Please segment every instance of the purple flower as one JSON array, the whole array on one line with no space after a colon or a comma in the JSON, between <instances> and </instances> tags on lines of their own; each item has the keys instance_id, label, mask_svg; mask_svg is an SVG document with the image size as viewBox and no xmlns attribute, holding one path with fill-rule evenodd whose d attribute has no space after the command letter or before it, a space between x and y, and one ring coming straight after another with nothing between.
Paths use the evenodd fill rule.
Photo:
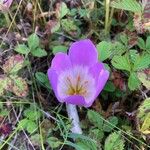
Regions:
<instances>
[{"instance_id":1,"label":"purple flower","mask_svg":"<svg viewBox=\"0 0 150 150\"><path fill-rule=\"evenodd\" d=\"M104 67L103 63L99 62L98 59L98 53L96 48L92 42L88 39L84 39L86 40L81 40L73 43L71 46L69 50L69 54L62 53L60 52L56 54L52 61L51 67L48 70L48 76L53 90L57 98L60 102L64 102L76 105L84 106L85 107L89 107L91 106L98 95L102 90L103 89L105 84L109 77L109 73Z\"/></svg>"},{"instance_id":2,"label":"purple flower","mask_svg":"<svg viewBox=\"0 0 150 150\"><path fill-rule=\"evenodd\" d=\"M3 6L1 7L5 7L7 10L9 8L13 1L14 0L2 0L2 2L1 3L3 4L0 4L1 5Z\"/></svg>"}]
</instances>

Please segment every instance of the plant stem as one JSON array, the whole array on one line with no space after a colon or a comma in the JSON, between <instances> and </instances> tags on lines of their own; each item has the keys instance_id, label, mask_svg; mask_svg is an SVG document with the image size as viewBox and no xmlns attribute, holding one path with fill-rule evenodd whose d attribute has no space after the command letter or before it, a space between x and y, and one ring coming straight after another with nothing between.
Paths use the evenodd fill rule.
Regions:
<instances>
[{"instance_id":1,"label":"plant stem","mask_svg":"<svg viewBox=\"0 0 150 150\"><path fill-rule=\"evenodd\" d=\"M109 19L110 3L110 0L105 0L105 35L109 34L108 33Z\"/></svg>"},{"instance_id":2,"label":"plant stem","mask_svg":"<svg viewBox=\"0 0 150 150\"><path fill-rule=\"evenodd\" d=\"M80 126L79 118L78 113L76 107L76 105L68 104L66 104L67 111L69 119L72 121L72 128L71 129L72 133L82 134L82 130Z\"/></svg>"}]
</instances>

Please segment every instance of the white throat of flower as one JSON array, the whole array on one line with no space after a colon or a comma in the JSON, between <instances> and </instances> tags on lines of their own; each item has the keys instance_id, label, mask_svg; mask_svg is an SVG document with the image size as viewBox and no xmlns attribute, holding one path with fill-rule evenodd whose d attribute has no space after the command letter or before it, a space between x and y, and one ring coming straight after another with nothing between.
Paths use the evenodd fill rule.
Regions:
<instances>
[{"instance_id":1,"label":"white throat of flower","mask_svg":"<svg viewBox=\"0 0 150 150\"><path fill-rule=\"evenodd\" d=\"M61 98L65 98L72 95L80 95L84 97L86 101L93 99L96 91L95 86L95 81L91 74L89 72L87 67L80 66L76 66L62 72L59 76L58 81L58 85L57 87L58 93Z\"/></svg>"}]
</instances>

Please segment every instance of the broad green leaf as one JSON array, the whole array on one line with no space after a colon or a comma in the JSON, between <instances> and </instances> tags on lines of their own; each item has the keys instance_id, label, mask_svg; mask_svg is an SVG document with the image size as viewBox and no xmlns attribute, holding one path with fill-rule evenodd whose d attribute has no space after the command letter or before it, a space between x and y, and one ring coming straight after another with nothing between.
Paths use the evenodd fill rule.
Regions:
<instances>
[{"instance_id":1,"label":"broad green leaf","mask_svg":"<svg viewBox=\"0 0 150 150\"><path fill-rule=\"evenodd\" d=\"M73 139L80 139L88 141L94 142L96 141L92 139L87 136L80 134L72 133L67 136Z\"/></svg>"},{"instance_id":2,"label":"broad green leaf","mask_svg":"<svg viewBox=\"0 0 150 150\"><path fill-rule=\"evenodd\" d=\"M132 48L129 52L131 62L134 64L136 62L139 55L140 54L136 51L138 50L132 50Z\"/></svg>"},{"instance_id":3,"label":"broad green leaf","mask_svg":"<svg viewBox=\"0 0 150 150\"><path fill-rule=\"evenodd\" d=\"M52 149L57 148L63 143L57 138L55 137L49 137L47 140L48 143Z\"/></svg>"},{"instance_id":4,"label":"broad green leaf","mask_svg":"<svg viewBox=\"0 0 150 150\"><path fill-rule=\"evenodd\" d=\"M137 117L143 122L145 118L147 113L145 113L148 109L149 111L150 105L150 98L146 98L148 99L145 99L141 105L140 105L138 110Z\"/></svg>"},{"instance_id":5,"label":"broad green leaf","mask_svg":"<svg viewBox=\"0 0 150 150\"><path fill-rule=\"evenodd\" d=\"M127 48L126 50L126 46L125 46L120 42L113 42L115 43L111 43L111 47L112 55L115 56L119 55L119 56L123 54L125 51L126 53Z\"/></svg>"},{"instance_id":6,"label":"broad green leaf","mask_svg":"<svg viewBox=\"0 0 150 150\"><path fill-rule=\"evenodd\" d=\"M64 31L65 30L66 32L75 31L77 30L77 26L75 25L74 20L68 19L62 19L61 21L61 25Z\"/></svg>"},{"instance_id":7,"label":"broad green leaf","mask_svg":"<svg viewBox=\"0 0 150 150\"><path fill-rule=\"evenodd\" d=\"M20 44L16 46L14 50L19 53L22 54L23 54L27 55L30 51L30 49L24 44Z\"/></svg>"},{"instance_id":8,"label":"broad green leaf","mask_svg":"<svg viewBox=\"0 0 150 150\"><path fill-rule=\"evenodd\" d=\"M145 54L147 55L138 56L137 60L135 62L133 67L133 71L137 71L145 69L149 67L150 63L150 55L149 54Z\"/></svg>"},{"instance_id":9,"label":"broad green leaf","mask_svg":"<svg viewBox=\"0 0 150 150\"><path fill-rule=\"evenodd\" d=\"M128 56L124 55L125 56L114 56L111 62L112 62L112 64L116 69L125 70L130 72L131 70L131 66Z\"/></svg>"},{"instance_id":10,"label":"broad green leaf","mask_svg":"<svg viewBox=\"0 0 150 150\"><path fill-rule=\"evenodd\" d=\"M25 118L25 119L20 120L18 126L19 130L26 129L27 125L28 127L28 122L29 120Z\"/></svg>"},{"instance_id":11,"label":"broad green leaf","mask_svg":"<svg viewBox=\"0 0 150 150\"><path fill-rule=\"evenodd\" d=\"M97 150L97 148L96 143L92 143L88 141L84 140L81 140L76 143L76 144L82 148L84 150Z\"/></svg>"},{"instance_id":12,"label":"broad green leaf","mask_svg":"<svg viewBox=\"0 0 150 150\"><path fill-rule=\"evenodd\" d=\"M60 22L56 22L54 26L52 26L51 31L51 33L53 33L57 32L60 28Z\"/></svg>"},{"instance_id":13,"label":"broad green leaf","mask_svg":"<svg viewBox=\"0 0 150 150\"><path fill-rule=\"evenodd\" d=\"M88 132L90 132L89 136L94 139L100 141L104 138L104 131L97 128L92 129L94 128L90 129L90 131Z\"/></svg>"},{"instance_id":14,"label":"broad green leaf","mask_svg":"<svg viewBox=\"0 0 150 150\"><path fill-rule=\"evenodd\" d=\"M138 75L139 80L140 80L145 87L149 90L150 90L150 78L147 76L149 75L147 75L143 72L139 72Z\"/></svg>"},{"instance_id":15,"label":"broad green leaf","mask_svg":"<svg viewBox=\"0 0 150 150\"><path fill-rule=\"evenodd\" d=\"M138 128L140 132L142 132L144 134L148 134L146 135L150 134L150 111L149 113L150 105L150 98L146 98L148 99L145 99L141 105L140 105L138 110L137 113Z\"/></svg>"},{"instance_id":16,"label":"broad green leaf","mask_svg":"<svg viewBox=\"0 0 150 150\"><path fill-rule=\"evenodd\" d=\"M110 92L114 92L116 88L115 88L114 84L110 81L108 81L105 86L104 89L106 91Z\"/></svg>"},{"instance_id":17,"label":"broad green leaf","mask_svg":"<svg viewBox=\"0 0 150 150\"><path fill-rule=\"evenodd\" d=\"M129 45L128 44L128 38L126 34L122 34L121 36L120 34L120 39L125 46Z\"/></svg>"},{"instance_id":18,"label":"broad green leaf","mask_svg":"<svg viewBox=\"0 0 150 150\"><path fill-rule=\"evenodd\" d=\"M138 43L136 44L140 47L138 48L145 50L146 49L146 45L144 40L142 38L138 38Z\"/></svg>"},{"instance_id":19,"label":"broad green leaf","mask_svg":"<svg viewBox=\"0 0 150 150\"><path fill-rule=\"evenodd\" d=\"M47 56L47 53L44 49L38 48L31 51L31 52L33 56L38 57L42 57Z\"/></svg>"},{"instance_id":20,"label":"broad green leaf","mask_svg":"<svg viewBox=\"0 0 150 150\"><path fill-rule=\"evenodd\" d=\"M52 51L54 55L59 52L63 52L66 53L68 49L68 47L61 45L57 45L59 46L54 46L52 49Z\"/></svg>"},{"instance_id":21,"label":"broad green leaf","mask_svg":"<svg viewBox=\"0 0 150 150\"><path fill-rule=\"evenodd\" d=\"M150 51L150 36L148 36L146 40L146 49Z\"/></svg>"},{"instance_id":22,"label":"broad green leaf","mask_svg":"<svg viewBox=\"0 0 150 150\"><path fill-rule=\"evenodd\" d=\"M33 107L31 107L29 108L24 111L24 116L28 118L28 119L33 121L39 119L41 117L41 113L35 108Z\"/></svg>"},{"instance_id":23,"label":"broad green leaf","mask_svg":"<svg viewBox=\"0 0 150 150\"><path fill-rule=\"evenodd\" d=\"M140 82L138 78L136 73L132 72L129 77L128 82L128 86L130 90L134 90L138 88L140 86Z\"/></svg>"},{"instance_id":24,"label":"broad green leaf","mask_svg":"<svg viewBox=\"0 0 150 150\"><path fill-rule=\"evenodd\" d=\"M116 0L118 1L113 1L111 4L112 7L119 9L121 9L134 12L135 13L142 13L142 6L139 4L141 3L139 3L135 0Z\"/></svg>"},{"instance_id":25,"label":"broad green leaf","mask_svg":"<svg viewBox=\"0 0 150 150\"><path fill-rule=\"evenodd\" d=\"M28 120L28 124L26 128L27 131L31 134L35 131L37 130L38 126L38 124L31 120Z\"/></svg>"},{"instance_id":26,"label":"broad green leaf","mask_svg":"<svg viewBox=\"0 0 150 150\"><path fill-rule=\"evenodd\" d=\"M120 132L115 132L111 134L106 138L104 148L104 150L124 150L124 141L121 136Z\"/></svg>"},{"instance_id":27,"label":"broad green leaf","mask_svg":"<svg viewBox=\"0 0 150 150\"><path fill-rule=\"evenodd\" d=\"M49 89L51 89L49 79L48 81L48 76L42 72L36 72L35 75L36 79L40 82L40 84Z\"/></svg>"},{"instance_id":28,"label":"broad green leaf","mask_svg":"<svg viewBox=\"0 0 150 150\"><path fill-rule=\"evenodd\" d=\"M0 76L0 95L1 97L4 93L4 90L8 89L7 88L7 86L9 86L10 79L8 77L4 76Z\"/></svg>"},{"instance_id":29,"label":"broad green leaf","mask_svg":"<svg viewBox=\"0 0 150 150\"><path fill-rule=\"evenodd\" d=\"M41 82L44 83L48 81L48 79L47 75L42 72L36 72L35 75L36 79Z\"/></svg>"},{"instance_id":30,"label":"broad green leaf","mask_svg":"<svg viewBox=\"0 0 150 150\"><path fill-rule=\"evenodd\" d=\"M69 137L73 139L76 139L78 141L77 144L77 145L83 149L86 148L88 150L97 150L96 147L96 141L92 139L87 136L83 136L85 135L71 133L70 135L69 133Z\"/></svg>"},{"instance_id":31,"label":"broad green leaf","mask_svg":"<svg viewBox=\"0 0 150 150\"><path fill-rule=\"evenodd\" d=\"M143 123L142 124L141 129L140 127L140 131L144 134L150 134L150 113L147 113Z\"/></svg>"},{"instance_id":32,"label":"broad green leaf","mask_svg":"<svg viewBox=\"0 0 150 150\"><path fill-rule=\"evenodd\" d=\"M109 125L106 121L103 127L103 131L107 132L111 132L115 127L113 126L116 126L118 123L118 118L114 116L110 117L109 117L107 121L109 122Z\"/></svg>"},{"instance_id":33,"label":"broad green leaf","mask_svg":"<svg viewBox=\"0 0 150 150\"><path fill-rule=\"evenodd\" d=\"M100 129L102 129L103 123L103 122L102 118L100 114L94 111L90 110L89 109L87 115L89 120L92 124Z\"/></svg>"},{"instance_id":34,"label":"broad green leaf","mask_svg":"<svg viewBox=\"0 0 150 150\"><path fill-rule=\"evenodd\" d=\"M28 40L28 45L31 51L37 48L38 46L39 48L39 45L40 41L38 36L34 33L29 36L27 42Z\"/></svg>"},{"instance_id":35,"label":"broad green leaf","mask_svg":"<svg viewBox=\"0 0 150 150\"><path fill-rule=\"evenodd\" d=\"M67 7L66 3L62 2L61 1L60 6L58 9L59 9L58 15L60 19L67 15L69 11L68 7Z\"/></svg>"},{"instance_id":36,"label":"broad green leaf","mask_svg":"<svg viewBox=\"0 0 150 150\"><path fill-rule=\"evenodd\" d=\"M24 59L21 55L17 54L19 55L14 55L9 58L8 59L3 65L2 68L3 69L5 73L10 74L17 74L19 70L23 67Z\"/></svg>"},{"instance_id":37,"label":"broad green leaf","mask_svg":"<svg viewBox=\"0 0 150 150\"><path fill-rule=\"evenodd\" d=\"M40 134L35 134L31 136L30 137L31 141L33 145L38 146L41 144L41 138L40 140L41 136Z\"/></svg>"},{"instance_id":38,"label":"broad green leaf","mask_svg":"<svg viewBox=\"0 0 150 150\"><path fill-rule=\"evenodd\" d=\"M98 54L99 57L99 60L103 61L109 58L111 54L111 43L104 41L100 42L97 46Z\"/></svg>"},{"instance_id":39,"label":"broad green leaf","mask_svg":"<svg viewBox=\"0 0 150 150\"><path fill-rule=\"evenodd\" d=\"M17 76L12 76L11 74L10 78L12 81L12 87L11 91L16 95L20 97L26 97L28 93L28 86L25 80L25 79L22 78Z\"/></svg>"},{"instance_id":40,"label":"broad green leaf","mask_svg":"<svg viewBox=\"0 0 150 150\"><path fill-rule=\"evenodd\" d=\"M78 145L75 143L68 141L67 142L66 140L65 145L71 146L72 147L76 149L74 150L86 150L84 149L79 145Z\"/></svg>"}]
</instances>

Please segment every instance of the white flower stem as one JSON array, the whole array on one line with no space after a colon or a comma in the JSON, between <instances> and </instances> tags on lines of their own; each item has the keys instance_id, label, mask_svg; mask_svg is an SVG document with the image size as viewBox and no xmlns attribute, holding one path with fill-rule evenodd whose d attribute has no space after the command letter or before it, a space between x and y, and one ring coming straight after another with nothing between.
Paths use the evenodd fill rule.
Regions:
<instances>
[{"instance_id":1,"label":"white flower stem","mask_svg":"<svg viewBox=\"0 0 150 150\"><path fill-rule=\"evenodd\" d=\"M82 130L80 126L80 123L78 113L76 107L76 105L68 104L66 104L67 111L69 119L72 121L72 128L71 129L72 133L82 134Z\"/></svg>"}]
</instances>

